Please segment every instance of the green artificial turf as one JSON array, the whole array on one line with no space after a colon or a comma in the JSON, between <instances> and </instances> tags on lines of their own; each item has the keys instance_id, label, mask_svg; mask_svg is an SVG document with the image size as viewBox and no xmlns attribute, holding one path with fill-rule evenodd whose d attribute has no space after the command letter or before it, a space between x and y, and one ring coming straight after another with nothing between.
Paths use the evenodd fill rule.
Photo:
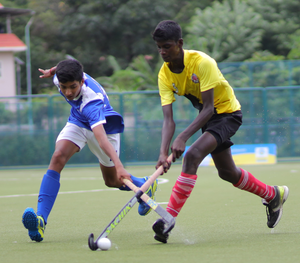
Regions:
<instances>
[{"instance_id":1,"label":"green artificial turf","mask_svg":"<svg viewBox=\"0 0 300 263\"><path fill-rule=\"evenodd\" d=\"M40 243L31 242L21 222L22 213L27 206L36 209L37 195L42 177L45 171L41 169L23 170L0 170L0 254L1 262L37 262L41 263L52 262L156 262L244 262L271 262L298 262L300 255L299 249L300 237L299 203L300 199L300 163L283 163L285 164L248 166L243 167L260 180L270 185L288 185L291 194L284 206L282 219L275 229L269 229L266 224L266 213L259 197L235 188L230 184L219 179L215 167L199 167L197 183L190 197L178 217L167 244L161 244L153 239L152 223L159 217L153 212L143 218L137 214L137 204L127 215L108 237L112 243L110 251L90 251L87 241L89 234L93 232L97 237L128 200L132 197L134 193L109 189L104 185L99 168L67 168L62 172L60 193L49 217L44 240ZM174 164L169 172L161 178L169 181L159 184L156 200L165 208L175 181L180 172L180 164ZM154 173L154 166L131 166L126 169L135 176L145 176Z\"/></svg>"}]
</instances>

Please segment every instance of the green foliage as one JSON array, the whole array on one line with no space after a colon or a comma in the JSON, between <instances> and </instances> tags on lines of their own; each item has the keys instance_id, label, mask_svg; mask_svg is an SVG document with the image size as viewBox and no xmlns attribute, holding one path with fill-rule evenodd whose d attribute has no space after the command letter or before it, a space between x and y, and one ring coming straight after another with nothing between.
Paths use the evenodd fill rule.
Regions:
<instances>
[{"instance_id":1,"label":"green foliage","mask_svg":"<svg viewBox=\"0 0 300 263\"><path fill-rule=\"evenodd\" d=\"M287 58L292 60L293 59L300 59L300 29L296 31L295 34L291 35L291 40L290 45L291 49L287 56Z\"/></svg>"},{"instance_id":2,"label":"green foliage","mask_svg":"<svg viewBox=\"0 0 300 263\"><path fill-rule=\"evenodd\" d=\"M37 1L33 0L23 1L12 0L3 2L5 7L28 8L35 11L33 23L30 28L31 42L31 60L33 93L39 93L46 85L52 86L50 79L40 81L38 68L49 68L55 65L68 54L81 61L84 66L86 72L95 77L112 75L112 71L101 58L111 55L116 57L122 69L127 68L134 58L141 54L147 54L156 53L155 46L151 38L151 32L160 20L174 18L183 4L178 1L159 1L131 0L65 1L56 0L50 1L43 0ZM14 33L24 41L24 27L31 16L20 16L12 19L12 28ZM26 93L26 69L24 65L21 72L22 94ZM17 55L25 62L25 51ZM0 16L0 23L6 20Z\"/></svg>"},{"instance_id":3,"label":"green foliage","mask_svg":"<svg viewBox=\"0 0 300 263\"><path fill-rule=\"evenodd\" d=\"M253 52L259 49L263 31L261 29L263 22L262 16L253 11L247 4L242 1L236 0L226 0L221 3L217 2L217 1L213 3L212 7L208 7L203 10L199 9L196 10L196 14L191 19L190 27L187 27L188 33L186 37L188 48L204 51L210 55L218 61L241 61L251 56Z\"/></svg>"},{"instance_id":4,"label":"green foliage","mask_svg":"<svg viewBox=\"0 0 300 263\"><path fill-rule=\"evenodd\" d=\"M252 57L244 61L247 61L245 62L258 61L273 61L284 60L284 56L280 55L275 55L270 52L266 50L264 51L258 51L253 53Z\"/></svg>"},{"instance_id":5,"label":"green foliage","mask_svg":"<svg viewBox=\"0 0 300 263\"><path fill-rule=\"evenodd\" d=\"M282 55L286 56L289 52L291 47L292 37L299 28L300 20L299 12L300 14L300 8L299 1L291 0L245 0L253 9L263 17L264 21L263 27L264 29L264 33L262 41L262 50L268 50L272 53L276 55Z\"/></svg>"},{"instance_id":6,"label":"green foliage","mask_svg":"<svg viewBox=\"0 0 300 263\"><path fill-rule=\"evenodd\" d=\"M2 0L1 2L5 7L22 8L30 9L35 11L34 19L30 29L31 50L32 90L34 94L46 92L49 86L52 93L53 84L51 79L40 79L38 68L50 68L66 57L71 56L81 61L86 72L96 78L100 77L104 84L108 86L118 82L117 90L142 90L155 88L157 67L161 65L151 34L158 22L167 19L177 20L182 26L185 44L185 48L192 48L206 52L219 61L243 61L249 59L253 61L263 60L294 59L300 59L299 42L300 6L297 0L227 0L221 1L203 0L175 1L145 0L54 0L50 1L42 0ZM12 17L11 25L13 32L25 43L24 29L31 15ZM22 65L21 70L21 84L22 94L27 94L27 86L26 65ZM236 81L244 85L249 77L247 73L240 75L231 73ZM133 66L146 55L154 57L138 67ZM26 52L20 52L15 54L26 63ZM293 79L298 78L297 69L292 69ZM0 23L5 24L5 17L0 17ZM110 60L112 57L115 61L116 68ZM113 80L117 77L121 77L121 81ZM148 69L144 66L150 67L152 71ZM121 70L125 72L115 73Z\"/></svg>"},{"instance_id":7,"label":"green foliage","mask_svg":"<svg viewBox=\"0 0 300 263\"><path fill-rule=\"evenodd\" d=\"M3 148L0 149L0 166L30 165L45 164L49 162L51 154L48 146L49 145L48 138L46 133L41 134L37 132L33 133L23 131L19 133L11 133L1 134L2 140L10 143L5 143L5 149Z\"/></svg>"},{"instance_id":8,"label":"green foliage","mask_svg":"<svg viewBox=\"0 0 300 263\"><path fill-rule=\"evenodd\" d=\"M8 123L10 120L14 118L13 114L9 111L6 108L6 103L0 103L0 123L3 124Z\"/></svg>"},{"instance_id":9,"label":"green foliage","mask_svg":"<svg viewBox=\"0 0 300 263\"><path fill-rule=\"evenodd\" d=\"M264 54L258 53L246 62L241 63L237 62L219 63L219 67L225 77L233 87L258 87L279 86L283 86L300 85L300 79L299 75L300 67L300 60L290 61L284 60L279 56L274 56L268 52L264 52ZM262 61L264 57L267 57L266 61Z\"/></svg>"},{"instance_id":10,"label":"green foliage","mask_svg":"<svg viewBox=\"0 0 300 263\"><path fill-rule=\"evenodd\" d=\"M108 56L107 60L109 64L113 71L113 74L109 77L101 77L95 78L99 83L109 91L125 91L148 90L157 90L157 77L159 69L162 63L161 59L153 71L149 63L152 58L151 56L144 56L140 55L134 59L126 69L122 70L116 59L112 56Z\"/></svg>"},{"instance_id":11,"label":"green foliage","mask_svg":"<svg viewBox=\"0 0 300 263\"><path fill-rule=\"evenodd\" d=\"M196 0L191 0L187 1L182 1L179 3L180 7L180 9L174 18L171 19L174 20L180 24L182 28L184 34L186 30L186 27L188 27L190 22L191 17L195 15L197 7L198 8L203 9L209 6L211 6L214 1L215 0L200 0L202 1Z\"/></svg>"}]
</instances>

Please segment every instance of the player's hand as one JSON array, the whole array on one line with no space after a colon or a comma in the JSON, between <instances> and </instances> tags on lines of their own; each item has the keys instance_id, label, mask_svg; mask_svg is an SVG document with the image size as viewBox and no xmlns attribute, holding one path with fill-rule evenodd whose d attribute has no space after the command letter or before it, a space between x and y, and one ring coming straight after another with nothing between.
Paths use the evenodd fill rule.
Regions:
<instances>
[{"instance_id":1,"label":"player's hand","mask_svg":"<svg viewBox=\"0 0 300 263\"><path fill-rule=\"evenodd\" d=\"M126 168L122 168L122 169L117 170L117 174L118 180L120 180L121 181L123 185L125 185L123 179L126 179L132 182L131 175L124 169Z\"/></svg>"},{"instance_id":2,"label":"player's hand","mask_svg":"<svg viewBox=\"0 0 300 263\"><path fill-rule=\"evenodd\" d=\"M43 75L38 76L41 78L47 78L52 77L54 76L53 71L54 71L53 68L49 69L40 69L40 68L38 69Z\"/></svg>"},{"instance_id":3,"label":"player's hand","mask_svg":"<svg viewBox=\"0 0 300 263\"><path fill-rule=\"evenodd\" d=\"M184 140L183 140L179 137L177 137L174 141L171 147L172 153L173 153L173 157L172 161L175 162L176 159L180 158L180 156L184 153L186 146L186 144Z\"/></svg>"},{"instance_id":4,"label":"player's hand","mask_svg":"<svg viewBox=\"0 0 300 263\"><path fill-rule=\"evenodd\" d=\"M163 168L163 172L159 175L163 175L163 173L165 173L169 170L171 166L171 161L170 164L167 160L168 156L166 155L162 155L162 153L159 157L158 161L156 165L156 169L158 169L162 164Z\"/></svg>"}]
</instances>

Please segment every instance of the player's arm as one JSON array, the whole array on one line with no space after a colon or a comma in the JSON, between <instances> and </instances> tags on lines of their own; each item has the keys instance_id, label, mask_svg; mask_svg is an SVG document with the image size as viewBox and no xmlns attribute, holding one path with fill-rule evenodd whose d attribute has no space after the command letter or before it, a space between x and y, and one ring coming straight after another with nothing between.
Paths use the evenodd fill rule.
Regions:
<instances>
[{"instance_id":1,"label":"player's arm","mask_svg":"<svg viewBox=\"0 0 300 263\"><path fill-rule=\"evenodd\" d=\"M163 165L164 169L164 172L168 172L167 171L170 167L170 163L167 162L167 159L169 151L171 140L174 134L176 125L175 124L173 117L173 113L172 104L167 104L169 105L162 106L163 114L164 117L162 131L162 140L160 150L160 154L156 167L157 170L160 165Z\"/></svg>"},{"instance_id":2,"label":"player's arm","mask_svg":"<svg viewBox=\"0 0 300 263\"><path fill-rule=\"evenodd\" d=\"M203 104L203 108L198 115L194 120L184 131L180 133L174 141L171 148L174 157L172 158L178 158L182 155L185 150L186 142L190 137L205 125L212 116L214 113L214 89L211 89L201 93L202 97Z\"/></svg>"},{"instance_id":3,"label":"player's arm","mask_svg":"<svg viewBox=\"0 0 300 263\"><path fill-rule=\"evenodd\" d=\"M107 138L107 135L104 128L102 124L95 126L92 130L101 148L105 153L106 155L110 157L114 164L117 172L117 173L118 178L121 182L123 177L131 181L130 174L126 171L117 154L114 148Z\"/></svg>"},{"instance_id":4,"label":"player's arm","mask_svg":"<svg viewBox=\"0 0 300 263\"><path fill-rule=\"evenodd\" d=\"M43 75L38 76L41 78L46 78L53 77L55 74L56 70L56 66L49 69L44 69L46 70L42 69L38 68L40 69L38 69Z\"/></svg>"}]
</instances>

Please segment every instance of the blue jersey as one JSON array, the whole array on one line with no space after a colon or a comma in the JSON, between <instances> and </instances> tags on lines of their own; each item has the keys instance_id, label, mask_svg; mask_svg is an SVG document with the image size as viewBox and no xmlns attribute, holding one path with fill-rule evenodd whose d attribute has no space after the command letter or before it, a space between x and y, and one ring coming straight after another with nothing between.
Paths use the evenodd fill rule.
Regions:
<instances>
[{"instance_id":1,"label":"blue jersey","mask_svg":"<svg viewBox=\"0 0 300 263\"><path fill-rule=\"evenodd\" d=\"M119 133L123 132L124 128L124 122L122 117L119 113L115 112L109 102L108 96L103 88L98 82L88 75L89 74L84 73L84 83L78 96L74 100L70 101L64 96L60 89L59 82L55 74L53 80L54 84L58 87L58 89L61 94L72 107L70 113L68 121L69 122L81 127L91 130L98 125L103 124L105 130L107 134L112 134Z\"/></svg>"}]
</instances>

